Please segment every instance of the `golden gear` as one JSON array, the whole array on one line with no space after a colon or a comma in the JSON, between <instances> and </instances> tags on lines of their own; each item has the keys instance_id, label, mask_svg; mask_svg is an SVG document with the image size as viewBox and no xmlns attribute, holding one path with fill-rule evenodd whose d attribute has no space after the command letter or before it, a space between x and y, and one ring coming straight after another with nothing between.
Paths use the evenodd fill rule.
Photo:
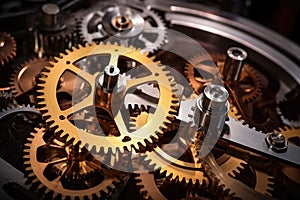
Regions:
<instances>
[{"instance_id":1,"label":"golden gear","mask_svg":"<svg viewBox=\"0 0 300 200\"><path fill-rule=\"evenodd\" d=\"M59 141L55 141L49 142L49 136L47 136L44 128L36 129L31 134L33 138L29 137L24 150L24 160L26 175L33 186L37 184L37 189L45 189L45 193L49 195L53 192L53 198L57 197L59 194L63 200L68 197L72 199L78 198L83 200L87 197L94 200L95 196L102 198L107 195L111 194L116 187L116 184L121 182L121 173L119 172L103 168L101 168L101 173L95 173L96 171L100 169L100 162L95 159L92 155L87 152L87 156L80 157L80 155L75 156L67 153L65 147L68 146ZM87 173L86 176L76 176L80 173L86 173L91 170L92 168L94 173L90 176ZM52 168L55 166L60 167L61 173L57 173L57 170ZM70 160L73 160L67 165L63 165ZM76 160L76 158L82 159L80 161ZM69 174L68 177L64 175Z\"/></svg>"},{"instance_id":2,"label":"golden gear","mask_svg":"<svg viewBox=\"0 0 300 200\"><path fill-rule=\"evenodd\" d=\"M286 126L288 127L279 128L279 132L286 138L290 141L289 142L293 143L294 142L290 139L294 138L298 138L299 140L300 136L300 128L292 127L290 127ZM298 144L294 144L297 145L299 146L299 142Z\"/></svg>"},{"instance_id":3,"label":"golden gear","mask_svg":"<svg viewBox=\"0 0 300 200\"><path fill-rule=\"evenodd\" d=\"M227 154L223 154L223 155L216 159L216 161L220 167L220 168L224 174L229 175L234 178L237 176L234 174L240 174L242 169L243 170L245 165L249 164L243 160ZM273 183L274 184L271 180L272 180L272 177L258 170L254 169L255 177L256 177L255 186L255 190L263 194L266 194L271 195L270 191L274 190L272 189L274 188L270 187Z\"/></svg>"},{"instance_id":4,"label":"golden gear","mask_svg":"<svg viewBox=\"0 0 300 200\"><path fill-rule=\"evenodd\" d=\"M44 117L51 127L56 129L55 131L61 134L61 136L67 136L67 141L73 139L73 144L80 143L81 147L86 144L89 150L95 147L97 151L111 149L114 153L119 147L122 151L122 147L129 149L134 148L138 149L140 145L145 147L147 143L153 143L153 138L158 139L159 135L163 134L162 129L167 128L166 124L171 123L170 119L174 116L171 114L176 112L174 108L177 104L177 100L173 95L176 90L175 85L165 66L160 64L158 61L154 62L154 57L150 58L140 53L140 50L136 50L131 47L127 47L101 43L98 45L94 43L83 47L80 44L79 48L72 48L72 51L66 50L67 54L60 54L60 58L55 58L56 62L50 62L50 67L46 67L42 73L40 80L38 94L39 104ZM160 92L157 108L153 115L153 120L145 126L131 133L128 132L122 117L122 114L119 110L114 119L121 135L112 137L91 134L73 125L67 118L70 115L90 106L94 106L94 102L96 79L100 73L90 74L77 67L73 63L88 56L101 55L110 55L110 65L118 66L117 62L120 57L130 59L142 64L151 74L147 76L129 80L126 80L126 84L125 95L128 90L145 83L150 82L157 82ZM85 99L65 110L61 110L57 102L53 102L53 99L56 95L56 88L60 77L66 70L71 71L79 77L85 80L91 87L90 92Z\"/></svg>"},{"instance_id":5,"label":"golden gear","mask_svg":"<svg viewBox=\"0 0 300 200\"><path fill-rule=\"evenodd\" d=\"M32 90L36 85L36 81L35 79L42 69L49 64L49 59L43 58L35 58L26 62L21 66L15 70L14 71L11 76L10 81L10 85L13 92L13 95L17 97Z\"/></svg>"},{"instance_id":6,"label":"golden gear","mask_svg":"<svg viewBox=\"0 0 300 200\"><path fill-rule=\"evenodd\" d=\"M154 170L159 170L160 174L165 174L165 176L173 180L178 180L178 182L196 184L197 182L201 185L216 185L213 173L209 170L203 161L198 160L193 163L181 161L167 154L164 150L159 147L157 147L152 151L144 153L146 154L145 162L149 162L149 166L154 166Z\"/></svg>"},{"instance_id":7,"label":"golden gear","mask_svg":"<svg viewBox=\"0 0 300 200\"><path fill-rule=\"evenodd\" d=\"M16 56L16 43L14 37L9 34L5 32L0 32L0 66L4 66L6 64Z\"/></svg>"}]
</instances>

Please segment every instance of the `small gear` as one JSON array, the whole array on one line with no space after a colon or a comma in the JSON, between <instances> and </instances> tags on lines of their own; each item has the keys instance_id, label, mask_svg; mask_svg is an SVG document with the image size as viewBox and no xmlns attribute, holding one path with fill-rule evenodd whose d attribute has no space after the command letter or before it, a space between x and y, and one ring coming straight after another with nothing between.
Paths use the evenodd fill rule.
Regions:
<instances>
[{"instance_id":1,"label":"small gear","mask_svg":"<svg viewBox=\"0 0 300 200\"><path fill-rule=\"evenodd\" d=\"M4 32L0 32L0 67L1 67L0 69L6 64L13 59L16 55L16 43L14 37L12 36L8 33Z\"/></svg>"},{"instance_id":2,"label":"small gear","mask_svg":"<svg viewBox=\"0 0 300 200\"><path fill-rule=\"evenodd\" d=\"M84 156L76 155L76 160L72 155L74 154L68 154L61 141L51 142L47 136L44 128L40 128L31 133L32 137L28 137L28 143L25 144L24 155L25 173L28 178L28 181L32 184L32 188L36 188L39 190L44 190L45 195L52 195L53 199L59 197L63 199L69 198L74 199L74 198L85 199L85 198L94 199L106 198L113 193L116 188L122 181L120 172L115 171L103 168L101 168L102 173L96 173L94 172L92 176L86 174L91 168L94 170L99 169L99 163L87 152L86 152L88 156ZM62 171L62 174L53 169L53 166L59 166ZM62 164L71 160L70 165L65 165L67 168ZM84 172L87 176L75 176ZM65 174L69 174L69 176L64 176Z\"/></svg>"},{"instance_id":3,"label":"small gear","mask_svg":"<svg viewBox=\"0 0 300 200\"><path fill-rule=\"evenodd\" d=\"M193 58L189 60L185 68L184 72L186 76L194 90L198 95L202 93L205 86L217 80L221 80L221 79L218 67L216 65L213 61L209 54L203 54L195 56Z\"/></svg>"},{"instance_id":4,"label":"small gear","mask_svg":"<svg viewBox=\"0 0 300 200\"><path fill-rule=\"evenodd\" d=\"M300 107L299 103L300 97L300 85L298 85L285 95L283 99L278 103L278 109L279 113L283 119L283 121L287 121L289 124L290 125L300 127Z\"/></svg>"},{"instance_id":5,"label":"small gear","mask_svg":"<svg viewBox=\"0 0 300 200\"><path fill-rule=\"evenodd\" d=\"M215 83L221 79L219 69L223 67L225 60L225 56L218 53L212 53L211 55L207 54L198 55L189 60L185 68L185 74L194 90L198 94L202 93L203 88L208 84ZM247 103L252 102L257 99L262 95L262 91L266 84L262 75L253 68L249 64L245 64L241 73L241 74L238 86L243 102Z\"/></svg>"},{"instance_id":6,"label":"small gear","mask_svg":"<svg viewBox=\"0 0 300 200\"><path fill-rule=\"evenodd\" d=\"M4 109L4 108L12 106L16 106L17 104L16 100L15 99L11 90L7 91L0 91L0 110Z\"/></svg>"},{"instance_id":7,"label":"small gear","mask_svg":"<svg viewBox=\"0 0 300 200\"><path fill-rule=\"evenodd\" d=\"M141 146L145 147L148 143L152 143L163 133L162 129L167 127L166 124L171 123L170 119L172 119L173 115L177 111L173 108L177 106L177 98L173 95L176 91L175 84L172 80L172 77L166 69L166 66L162 65L158 62L154 62L154 57L149 58L138 50L128 47L102 43L98 44L94 44L74 48L66 54L60 54L60 58L55 58L56 62L50 62L50 67L46 67L42 73L40 80L38 94L39 103L42 113L50 127L55 127L57 132L61 133L61 136L68 135L68 140L73 139L74 144L82 141L81 146L86 145L89 150L95 147L99 152L101 147L106 150L111 149L114 151L119 148L125 148L129 149L133 148L137 149ZM110 62L118 67L118 61L120 57L130 59L142 64L148 75L132 79L126 80L126 90L132 89L142 84L149 82L157 82L160 92L157 107L153 115L153 120L146 126L139 129L131 133L129 133L122 118L122 112L118 112L114 119L119 131L120 136L112 137L91 134L82 129L79 129L67 119L69 116L85 108L95 106L94 104L96 79L100 73L90 74L84 71L73 64L76 61L86 57L100 54L111 55ZM66 110L62 110L57 103L53 102L53 97L56 96L56 89L60 78L66 70L78 76L77 79L84 79L83 83L87 81L90 93L84 96L82 100Z\"/></svg>"},{"instance_id":8,"label":"small gear","mask_svg":"<svg viewBox=\"0 0 300 200\"><path fill-rule=\"evenodd\" d=\"M66 49L70 48L78 43L78 36L76 32L76 22L75 17L67 13L62 14L59 7L55 4L51 3L45 3L41 8L42 16L35 17L33 22L34 26L30 27L29 30L33 35L34 39L34 50L38 57L51 56L57 55L58 53L62 52Z\"/></svg>"},{"instance_id":9,"label":"small gear","mask_svg":"<svg viewBox=\"0 0 300 200\"><path fill-rule=\"evenodd\" d=\"M37 77L40 73L43 68L49 64L49 59L45 58L35 58L26 62L15 70L12 74L10 79L10 83L13 93L14 96L17 97L25 93L27 93L33 90L36 86L36 79Z\"/></svg>"},{"instance_id":10,"label":"small gear","mask_svg":"<svg viewBox=\"0 0 300 200\"><path fill-rule=\"evenodd\" d=\"M121 44L128 46L132 45L137 48L141 48L141 52L152 52L158 49L166 41L166 31L164 23L161 18L152 11L135 5L129 7L125 5L122 6L109 4L105 6L104 5L98 6L83 17L80 24L80 31L83 41L87 42L91 44L94 41L102 41L108 38L113 41L117 41Z\"/></svg>"},{"instance_id":11,"label":"small gear","mask_svg":"<svg viewBox=\"0 0 300 200\"><path fill-rule=\"evenodd\" d=\"M243 171L248 164L248 163L244 161L241 159L231 156L227 154L223 154L223 155L219 157L216 161L219 165L222 172L234 178ZM255 176L255 185L254 189L259 192L263 194L271 195L271 191L274 189L270 186L275 184L271 181L273 177L266 174L258 170L254 170Z\"/></svg>"}]
</instances>

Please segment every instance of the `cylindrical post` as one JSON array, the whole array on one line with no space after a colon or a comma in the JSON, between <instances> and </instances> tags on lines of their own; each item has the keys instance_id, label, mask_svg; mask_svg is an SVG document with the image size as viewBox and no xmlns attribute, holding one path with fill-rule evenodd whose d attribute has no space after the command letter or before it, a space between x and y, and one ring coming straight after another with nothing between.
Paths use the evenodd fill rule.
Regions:
<instances>
[{"instance_id":1,"label":"cylindrical post","mask_svg":"<svg viewBox=\"0 0 300 200\"><path fill-rule=\"evenodd\" d=\"M240 48L236 47L232 47L227 50L227 54L224 66L223 67L221 70L221 73L225 81L237 81L239 80L243 65L244 60L247 58L247 54L246 51Z\"/></svg>"}]
</instances>

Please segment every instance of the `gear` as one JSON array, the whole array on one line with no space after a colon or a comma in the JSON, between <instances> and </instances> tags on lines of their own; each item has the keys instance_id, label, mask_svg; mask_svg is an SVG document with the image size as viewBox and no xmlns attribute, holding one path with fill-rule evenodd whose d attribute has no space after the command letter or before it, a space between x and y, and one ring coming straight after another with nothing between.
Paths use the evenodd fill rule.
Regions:
<instances>
[{"instance_id":1,"label":"gear","mask_svg":"<svg viewBox=\"0 0 300 200\"><path fill-rule=\"evenodd\" d=\"M36 84L36 78L40 73L43 68L49 64L49 59L43 58L35 58L26 62L21 66L15 70L12 74L10 79L10 83L13 93L14 96L17 97L25 93L27 93L31 91L35 88Z\"/></svg>"},{"instance_id":2,"label":"gear","mask_svg":"<svg viewBox=\"0 0 300 200\"><path fill-rule=\"evenodd\" d=\"M41 9L42 13L42 16L36 17L32 23L35 24L34 26L29 28L33 35L34 39L34 50L36 54L37 52L38 57L49 56L53 56L58 54L58 53L70 48L78 43L78 36L76 32L76 22L75 17L67 13L62 14L59 8L56 4L48 3L43 5Z\"/></svg>"},{"instance_id":3,"label":"gear","mask_svg":"<svg viewBox=\"0 0 300 200\"><path fill-rule=\"evenodd\" d=\"M0 91L0 110L1 110L6 107L15 106L17 105L17 103L13 95L12 91L8 90L10 91Z\"/></svg>"},{"instance_id":4,"label":"gear","mask_svg":"<svg viewBox=\"0 0 300 200\"><path fill-rule=\"evenodd\" d=\"M171 123L170 120L176 112L173 108L177 105L177 100L172 93L176 91L175 85L165 66L159 64L159 62L154 62L154 57L149 58L138 51L127 47L109 44L105 45L101 43L98 45L94 43L85 47L79 46L79 49L74 48L66 54L61 54L59 58L55 58L57 62L50 62L51 67L46 67L40 79L39 88L39 104L44 117L51 127L55 127L57 132L61 133L61 136L68 135L68 141L72 138L74 144L82 141L81 146L86 144L89 150L95 147L98 152L102 147L106 151L111 148L114 151L119 148L124 148L131 149L132 147L138 149L140 145L145 147L147 143L152 143L155 138L158 139L159 135L163 134L162 128L166 128L166 124ZM132 133L128 133L126 129L125 124L122 118L122 112L118 112L114 119L119 130L120 136L114 137L101 136L92 134L78 128L68 120L68 116L81 110L88 107L94 106L94 100L96 80L98 73L92 75L75 66L74 62L90 55L111 55L110 61L111 65L115 62L117 62L120 57L134 60L143 65L143 69L147 71L148 75L130 80L126 80L126 87L125 92L147 82L157 82L160 92L156 110L153 115L153 120L145 127L140 128ZM76 79L84 79L90 87L90 93L72 107L65 110L61 110L58 104L52 101L56 94L56 90L59 79L66 70L71 71L80 78ZM119 64L113 64L117 66Z\"/></svg>"},{"instance_id":5,"label":"gear","mask_svg":"<svg viewBox=\"0 0 300 200\"><path fill-rule=\"evenodd\" d=\"M221 80L219 70L216 66L209 54L202 54L200 55L195 56L190 60L189 60L185 68L184 72L191 85L194 89L194 90L198 95L202 93L203 92L203 88L214 81L219 80Z\"/></svg>"},{"instance_id":6,"label":"gear","mask_svg":"<svg viewBox=\"0 0 300 200\"><path fill-rule=\"evenodd\" d=\"M192 86L197 94L200 94L205 86L209 84L214 83L219 80L221 80L219 70L224 64L225 60L225 56L218 53L212 53L211 55L205 54L198 55L189 60L185 68L185 74L189 81L191 86ZM262 75L257 72L254 68L247 64L245 64L242 71L238 86L239 90L241 94L242 101L246 103L252 102L257 99L262 95L262 91L265 86L266 85ZM214 66L216 62L218 68ZM213 64L212 60L215 62Z\"/></svg>"},{"instance_id":7,"label":"gear","mask_svg":"<svg viewBox=\"0 0 300 200\"><path fill-rule=\"evenodd\" d=\"M14 37L12 36L8 33L4 32L0 32L0 67L1 67L0 69L6 64L13 59L16 55L16 43Z\"/></svg>"},{"instance_id":8,"label":"gear","mask_svg":"<svg viewBox=\"0 0 300 200\"><path fill-rule=\"evenodd\" d=\"M288 141L298 146L300 146L300 128L285 126L287 127L279 128L279 131L286 139L287 137Z\"/></svg>"},{"instance_id":9,"label":"gear","mask_svg":"<svg viewBox=\"0 0 300 200\"><path fill-rule=\"evenodd\" d=\"M4 109L0 113L0 125L2 131L0 135L0 156L8 162L15 167L19 169L23 169L22 162L22 149L25 142L28 134L33 130L33 126L41 122L41 116L38 110L30 105L26 106L12 105Z\"/></svg>"},{"instance_id":10,"label":"gear","mask_svg":"<svg viewBox=\"0 0 300 200\"><path fill-rule=\"evenodd\" d=\"M223 155L219 157L216 161L219 165L223 173L228 175L231 177L236 178L236 176L240 174L244 170L246 165L248 165L248 163L238 158L231 156L227 154L223 154ZM255 169L255 177L256 177L254 189L259 192L263 194L271 195L271 191L274 189L270 187L270 186L274 184L271 180L272 180L272 177L268 175L267 174Z\"/></svg>"},{"instance_id":11,"label":"gear","mask_svg":"<svg viewBox=\"0 0 300 200\"><path fill-rule=\"evenodd\" d=\"M54 139L49 138L44 128L36 129L32 134L33 138L28 138L29 143L25 144L26 148L24 150L24 163L26 167L25 171L29 181L39 189L45 189L45 193L49 195L52 191L53 198L57 197L59 194L62 199L69 198L76 198L84 199L87 197L90 199L106 197L112 193L117 186L117 183L121 183L120 172L110 170L103 168L101 168L102 173L95 173L100 168L100 164L90 153L83 151L76 155L72 154L71 149L67 150L67 146L64 142ZM62 173L57 174L56 170L52 170L54 166L59 167L62 171ZM90 176L86 173L93 169L93 175ZM81 173L87 174L83 177Z\"/></svg>"},{"instance_id":12,"label":"gear","mask_svg":"<svg viewBox=\"0 0 300 200\"><path fill-rule=\"evenodd\" d=\"M158 49L166 41L166 31L165 26L161 18L153 12L145 8L137 6L132 6L128 7L125 5L123 6L111 5L103 5L99 6L95 9L91 10L81 21L80 26L80 33L84 41L91 44L94 41L102 41L110 36L112 41L117 41L128 46L132 45L137 48L141 48L143 52L152 52Z\"/></svg>"},{"instance_id":13,"label":"gear","mask_svg":"<svg viewBox=\"0 0 300 200\"><path fill-rule=\"evenodd\" d=\"M294 126L300 127L300 108L299 104L300 96L300 85L298 85L291 90L291 91L284 95L284 98L280 101L278 103L278 112L281 116L283 120L284 121L288 123L289 125Z\"/></svg>"},{"instance_id":14,"label":"gear","mask_svg":"<svg viewBox=\"0 0 300 200\"><path fill-rule=\"evenodd\" d=\"M176 182L177 181L172 181L167 178L162 177L158 175L154 172L155 173L147 173L137 174L135 178L136 184L139 187L141 196L145 199L159 199L163 200L170 199L202 199L205 197L211 199L216 199L214 198L223 199L234 199L232 195L230 195L226 192L220 192L222 191L216 192L217 191L209 192L205 186L201 187L202 186L193 186Z\"/></svg>"}]
</instances>

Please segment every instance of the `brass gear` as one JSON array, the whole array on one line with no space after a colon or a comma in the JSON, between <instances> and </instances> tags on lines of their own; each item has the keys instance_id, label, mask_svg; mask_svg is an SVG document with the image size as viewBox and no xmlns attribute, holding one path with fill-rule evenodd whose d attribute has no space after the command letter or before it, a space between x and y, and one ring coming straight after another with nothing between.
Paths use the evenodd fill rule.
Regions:
<instances>
[{"instance_id":1,"label":"brass gear","mask_svg":"<svg viewBox=\"0 0 300 200\"><path fill-rule=\"evenodd\" d=\"M81 146L86 145L90 151L94 146L98 152L102 147L106 153L110 148L114 153L118 148L129 149L134 148L139 149L140 146L146 146L147 143L153 143L153 139L158 139L159 135L163 134L162 129L167 127L166 124L171 123L170 119L174 116L171 114L176 112L174 108L177 104L177 98L173 95L176 90L172 77L166 69L166 66L162 65L158 61L154 62L154 57L150 58L140 53L140 50L136 50L132 47L127 47L115 45L109 43L105 44L101 43L98 45L94 43L85 46L73 47L72 51L66 50L67 54L60 54L60 58L55 58L56 62L50 62L50 67L46 67L42 73L39 84L38 97L40 107L46 121L52 128L56 128L56 132L60 133L62 137L67 135L67 141L73 139L73 144L80 143ZM126 91L139 85L149 82L157 82L159 86L160 94L157 106L158 108L153 115L153 120L146 126L139 129L130 134L126 128L120 110L114 118L114 120L120 132L120 136L116 137L101 136L91 134L73 125L67 118L71 114L88 107L94 105L95 84L95 80L99 73L90 74L82 70L72 63L88 56L98 55L100 54L111 55L110 60L111 64L117 65L118 58L122 56L142 64L150 73L150 75L138 78L126 80ZM56 94L56 88L60 77L66 70L71 71L87 82L91 86L91 90L84 100L65 110L61 110L57 103L52 101Z\"/></svg>"},{"instance_id":2,"label":"brass gear","mask_svg":"<svg viewBox=\"0 0 300 200\"><path fill-rule=\"evenodd\" d=\"M214 83L219 80L222 80L220 76L219 68L223 67L225 60L225 56L219 53L213 53L209 55L205 54L198 55L189 60L185 68L185 74L194 90L198 94L200 94L205 86L209 84ZM262 75L257 72L253 67L248 64L245 64L242 71L238 87L239 87L242 95L241 97L244 102L247 103L251 102L259 98L262 94L262 89L266 86L262 78ZM217 65L217 67L214 66Z\"/></svg>"},{"instance_id":3,"label":"brass gear","mask_svg":"<svg viewBox=\"0 0 300 200\"><path fill-rule=\"evenodd\" d=\"M249 164L243 160L227 154L224 154L215 160L219 164L220 168L224 174L229 175L234 178L235 178L237 173L238 174L242 172L240 171L243 170L245 165ZM267 174L255 169L254 170L256 179L255 184L255 190L263 194L271 195L270 191L274 190L270 186L274 184L271 180L272 180L272 176L267 175Z\"/></svg>"},{"instance_id":4,"label":"brass gear","mask_svg":"<svg viewBox=\"0 0 300 200\"><path fill-rule=\"evenodd\" d=\"M217 68L215 63L213 63L212 59L209 54L201 54L196 56L195 56L191 59L190 59L185 67L185 69L184 73L189 81L191 86L198 95L202 93L205 86L211 83L215 80L221 80L221 78L219 75L219 69Z\"/></svg>"},{"instance_id":5,"label":"brass gear","mask_svg":"<svg viewBox=\"0 0 300 200\"><path fill-rule=\"evenodd\" d=\"M12 36L8 33L4 32L0 32L0 66L2 67L6 64L16 56L16 43L14 37Z\"/></svg>"},{"instance_id":6,"label":"brass gear","mask_svg":"<svg viewBox=\"0 0 300 200\"><path fill-rule=\"evenodd\" d=\"M155 170L159 170L160 174L165 174L165 176L173 180L178 180L178 182L195 184L199 183L201 185L214 185L214 178L211 178L212 174L205 164L205 163L200 160L198 160L193 163L181 161L167 154L164 150L159 147L155 147L153 151L147 152L145 153L146 157L144 161L149 162L149 166L153 165Z\"/></svg>"},{"instance_id":7,"label":"brass gear","mask_svg":"<svg viewBox=\"0 0 300 200\"><path fill-rule=\"evenodd\" d=\"M299 144L300 144L299 140L300 138L300 128L285 126L287 127L279 128L279 132L286 138L288 138L286 139L290 141L289 142L296 144L294 145L300 146ZM296 140L294 143L293 140L293 139L297 139Z\"/></svg>"},{"instance_id":8,"label":"brass gear","mask_svg":"<svg viewBox=\"0 0 300 200\"><path fill-rule=\"evenodd\" d=\"M39 75L42 69L49 64L49 59L45 58L34 58L26 62L21 66L16 69L12 74L10 78L10 85L12 89L13 93L13 95L17 97L32 90L36 85L36 76Z\"/></svg>"},{"instance_id":9,"label":"brass gear","mask_svg":"<svg viewBox=\"0 0 300 200\"><path fill-rule=\"evenodd\" d=\"M110 195L116 187L116 184L121 182L121 173L116 171L103 168L101 168L102 173L93 173L92 177L87 174L84 176L75 176L77 175L85 170L90 170L89 168L96 170L100 170L100 163L93 158L88 162L85 158L90 159L85 156L81 162L72 161L69 166L69 168L62 173L57 173L57 170L53 170L53 166L60 166L63 171L63 163L70 159L74 159L74 157L68 158L67 152L63 153L64 149L61 142L51 142L47 136L44 128L37 128L30 134L34 137L28 137L28 143L25 144L24 156L25 173L30 183L39 190L44 189L46 194L51 195L55 198L59 195L63 199L67 198L76 199L74 198L84 199L87 197L90 199L108 197L105 195ZM64 176L65 172L71 176ZM57 156L61 153L61 156ZM76 169L76 164L78 168Z\"/></svg>"}]
</instances>

